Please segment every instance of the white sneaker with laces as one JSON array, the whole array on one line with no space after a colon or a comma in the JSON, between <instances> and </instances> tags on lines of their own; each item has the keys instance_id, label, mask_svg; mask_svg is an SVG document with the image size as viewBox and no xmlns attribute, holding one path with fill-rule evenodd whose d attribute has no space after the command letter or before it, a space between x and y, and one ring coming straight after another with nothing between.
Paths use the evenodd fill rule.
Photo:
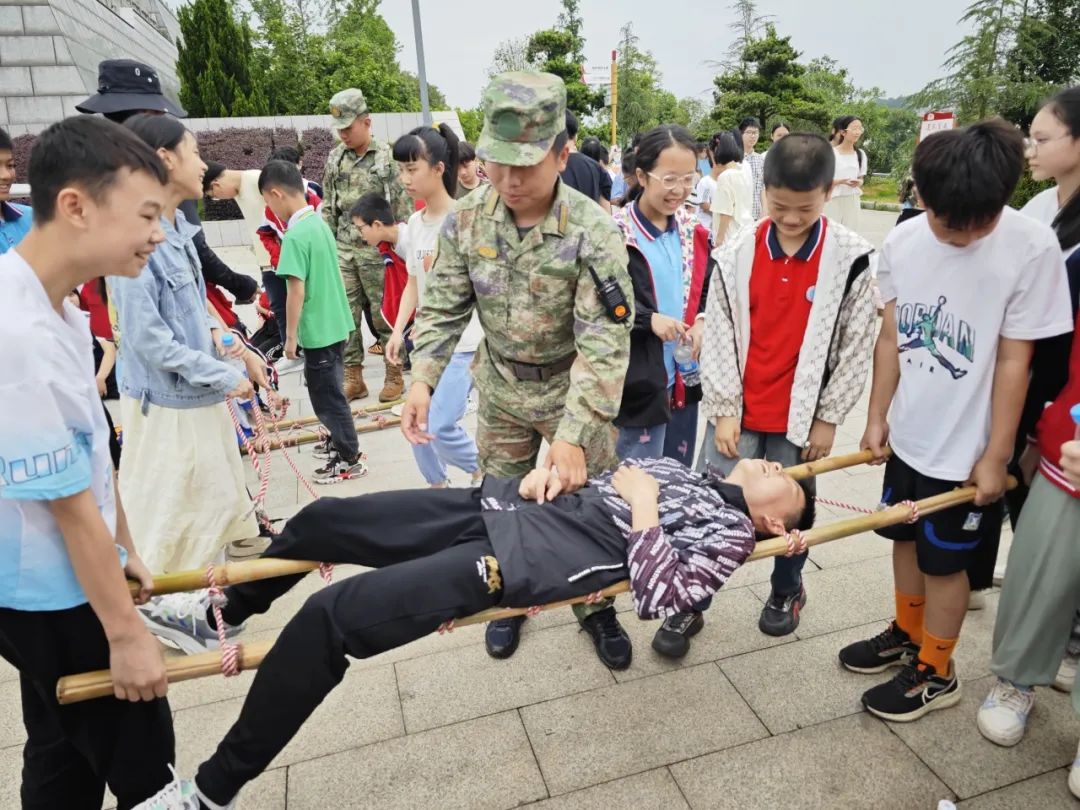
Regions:
<instances>
[{"instance_id":1,"label":"white sneaker with laces","mask_svg":"<svg viewBox=\"0 0 1080 810\"><path fill-rule=\"evenodd\" d=\"M134 806L133 810L203 810L193 780L179 780L171 764L169 768L173 775L173 779L155 795Z\"/></svg>"},{"instance_id":2,"label":"white sneaker with laces","mask_svg":"<svg viewBox=\"0 0 1080 810\"><path fill-rule=\"evenodd\" d=\"M1054 689L1068 694L1073 691L1080 657L1071 655L1066 655L1062 661L1053 684L1052 685Z\"/></svg>"},{"instance_id":3,"label":"white sneaker with laces","mask_svg":"<svg viewBox=\"0 0 1080 810\"><path fill-rule=\"evenodd\" d=\"M1034 689L1022 689L999 677L977 713L977 722L979 730L985 738L1001 746L1008 747L1013 746L1020 742L1024 735L1028 718L1033 707L1035 699Z\"/></svg>"},{"instance_id":4,"label":"white sneaker with laces","mask_svg":"<svg viewBox=\"0 0 1080 810\"><path fill-rule=\"evenodd\" d=\"M147 604L137 608L141 617L153 635L172 643L185 653L192 654L219 649L218 633L206 620L209 601L205 590L191 593L172 594L154 598ZM231 638L243 631L243 625L239 627L226 627L226 637Z\"/></svg>"}]
</instances>

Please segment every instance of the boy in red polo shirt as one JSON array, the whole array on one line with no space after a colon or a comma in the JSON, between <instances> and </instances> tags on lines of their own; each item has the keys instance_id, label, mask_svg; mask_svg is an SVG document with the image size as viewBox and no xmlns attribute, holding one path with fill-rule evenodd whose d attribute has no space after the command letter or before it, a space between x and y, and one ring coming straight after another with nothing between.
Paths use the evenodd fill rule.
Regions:
<instances>
[{"instance_id":1,"label":"boy in red polo shirt","mask_svg":"<svg viewBox=\"0 0 1080 810\"><path fill-rule=\"evenodd\" d=\"M703 392L702 411L708 422L697 466L713 465L726 475L741 458L761 458L788 466L829 455L836 428L859 399L870 364L876 322L869 269L872 246L856 233L821 216L831 188L835 157L827 141L818 135L793 133L772 147L764 174L769 217L725 243L717 252L718 270L708 299L701 365ZM788 558L776 557L771 581L772 591L758 622L765 634L783 636L795 631L806 596L801 575L806 553Z\"/></svg>"}]
</instances>

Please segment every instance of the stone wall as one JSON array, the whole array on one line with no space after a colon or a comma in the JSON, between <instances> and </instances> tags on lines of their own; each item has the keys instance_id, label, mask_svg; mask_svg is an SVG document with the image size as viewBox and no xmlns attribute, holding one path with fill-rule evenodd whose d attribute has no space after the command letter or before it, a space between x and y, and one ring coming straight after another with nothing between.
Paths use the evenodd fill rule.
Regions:
<instances>
[{"instance_id":1,"label":"stone wall","mask_svg":"<svg viewBox=\"0 0 1080 810\"><path fill-rule=\"evenodd\" d=\"M179 88L175 70L179 26L173 13L159 0L0 0L0 123L12 136L35 134L57 120L75 113L74 105L96 91L98 62L110 58L133 58L156 67L166 93L175 98Z\"/></svg>"}]
</instances>

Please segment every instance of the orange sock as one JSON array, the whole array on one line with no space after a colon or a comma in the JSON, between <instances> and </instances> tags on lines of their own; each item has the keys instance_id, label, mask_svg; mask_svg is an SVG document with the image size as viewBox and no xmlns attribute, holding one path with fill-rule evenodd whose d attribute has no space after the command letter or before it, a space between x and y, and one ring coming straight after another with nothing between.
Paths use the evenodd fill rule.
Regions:
<instances>
[{"instance_id":1,"label":"orange sock","mask_svg":"<svg viewBox=\"0 0 1080 810\"><path fill-rule=\"evenodd\" d=\"M951 656L959 638L947 639L942 639L927 631L923 635L923 640L919 654L919 659L932 666L939 675L946 676L949 671Z\"/></svg>"},{"instance_id":2,"label":"orange sock","mask_svg":"<svg viewBox=\"0 0 1080 810\"><path fill-rule=\"evenodd\" d=\"M902 630L908 634L914 644L922 644L923 638L923 623L925 599L925 595L912 595L902 593L897 589L895 593L896 613L896 623Z\"/></svg>"}]
</instances>

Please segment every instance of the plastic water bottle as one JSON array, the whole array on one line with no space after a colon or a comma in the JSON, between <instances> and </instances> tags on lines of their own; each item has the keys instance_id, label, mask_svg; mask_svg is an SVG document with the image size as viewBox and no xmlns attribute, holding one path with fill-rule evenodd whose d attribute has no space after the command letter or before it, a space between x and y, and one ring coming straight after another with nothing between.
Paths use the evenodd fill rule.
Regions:
<instances>
[{"instance_id":1,"label":"plastic water bottle","mask_svg":"<svg viewBox=\"0 0 1080 810\"><path fill-rule=\"evenodd\" d=\"M224 362L240 371L244 379L248 379L246 365L241 358L232 356L231 353L237 342L236 337L231 333L226 333L221 340L225 356L223 358ZM250 399L237 400L245 408L250 407L251 403Z\"/></svg>"},{"instance_id":2,"label":"plastic water bottle","mask_svg":"<svg viewBox=\"0 0 1080 810\"><path fill-rule=\"evenodd\" d=\"M252 414L253 402L249 397L242 399L230 399L227 403L235 416L242 432L249 439L255 434L252 425ZM231 356L230 353L237 341L236 337L231 333L226 333L222 338L222 344L225 354L222 361L242 372L245 381L248 377L245 363L241 358ZM243 436L238 436L238 442L243 445Z\"/></svg>"},{"instance_id":3,"label":"plastic water bottle","mask_svg":"<svg viewBox=\"0 0 1080 810\"><path fill-rule=\"evenodd\" d=\"M698 362L693 357L692 348L688 342L680 341L674 351L674 360L677 368L683 379L684 385L688 387L694 387L700 385L700 370Z\"/></svg>"}]
</instances>

